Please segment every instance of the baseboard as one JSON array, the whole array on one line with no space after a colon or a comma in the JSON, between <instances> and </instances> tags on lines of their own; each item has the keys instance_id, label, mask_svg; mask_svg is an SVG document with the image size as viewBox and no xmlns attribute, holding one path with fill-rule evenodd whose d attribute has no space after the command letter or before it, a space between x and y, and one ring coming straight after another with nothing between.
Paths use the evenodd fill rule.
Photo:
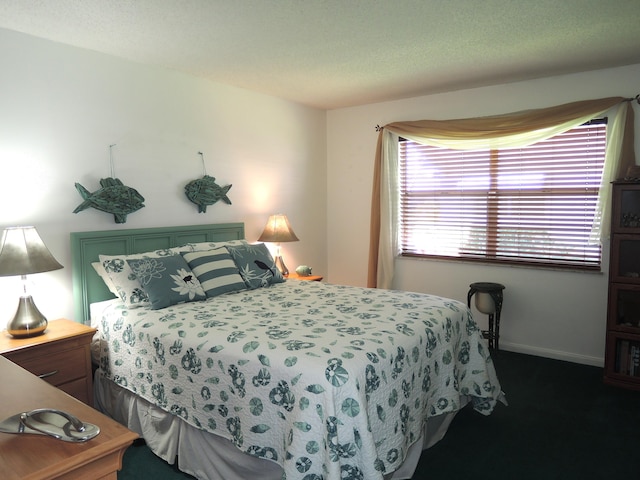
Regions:
<instances>
[{"instance_id":1,"label":"baseboard","mask_svg":"<svg viewBox=\"0 0 640 480\"><path fill-rule=\"evenodd\" d=\"M499 346L502 351L503 350L554 359L598 367L604 367L604 358L576 354L567 352L548 349L526 345L506 342L501 341Z\"/></svg>"}]
</instances>

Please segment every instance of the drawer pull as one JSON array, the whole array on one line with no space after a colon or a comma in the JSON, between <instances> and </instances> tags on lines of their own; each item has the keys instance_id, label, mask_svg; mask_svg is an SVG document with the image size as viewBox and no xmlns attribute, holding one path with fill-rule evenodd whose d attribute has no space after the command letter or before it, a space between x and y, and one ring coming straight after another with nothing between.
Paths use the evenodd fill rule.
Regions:
<instances>
[{"instance_id":1,"label":"drawer pull","mask_svg":"<svg viewBox=\"0 0 640 480\"><path fill-rule=\"evenodd\" d=\"M38 376L40 379L44 379L52 376L58 373L58 370L55 370L50 372L38 375Z\"/></svg>"}]
</instances>

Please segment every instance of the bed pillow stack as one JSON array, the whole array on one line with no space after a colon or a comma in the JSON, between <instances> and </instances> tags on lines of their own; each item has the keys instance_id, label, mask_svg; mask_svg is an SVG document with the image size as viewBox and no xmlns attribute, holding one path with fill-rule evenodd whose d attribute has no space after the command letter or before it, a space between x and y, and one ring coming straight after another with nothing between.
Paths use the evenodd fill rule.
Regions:
<instances>
[{"instance_id":1,"label":"bed pillow stack","mask_svg":"<svg viewBox=\"0 0 640 480\"><path fill-rule=\"evenodd\" d=\"M111 290L116 292L127 308L147 307L151 306L148 293L132 270L128 260L155 259L164 258L187 252L193 252L213 249L227 245L238 246L246 244L246 240L232 240L234 241L193 243L167 249L163 249L130 255L121 254L117 255L99 255L100 264L110 279L109 283L105 282ZM167 295L174 293L169 289ZM153 295L159 294L156 290Z\"/></svg>"},{"instance_id":2,"label":"bed pillow stack","mask_svg":"<svg viewBox=\"0 0 640 480\"><path fill-rule=\"evenodd\" d=\"M236 291L264 287L285 281L266 246L262 243L258 244L249 244L244 240L224 242L209 242L195 243L173 248L129 255L100 255L101 276L110 289L119 296L127 308L148 307L152 309L159 309L185 302L201 300Z\"/></svg>"}]
</instances>

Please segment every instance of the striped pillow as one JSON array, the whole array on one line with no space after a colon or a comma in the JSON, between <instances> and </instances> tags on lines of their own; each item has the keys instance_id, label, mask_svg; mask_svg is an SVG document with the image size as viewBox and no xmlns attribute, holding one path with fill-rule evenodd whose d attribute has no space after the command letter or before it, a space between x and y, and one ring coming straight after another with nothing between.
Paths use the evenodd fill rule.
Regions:
<instances>
[{"instance_id":1,"label":"striped pillow","mask_svg":"<svg viewBox=\"0 0 640 480\"><path fill-rule=\"evenodd\" d=\"M213 297L224 293L246 289L246 285L242 278L236 265L225 246L211 250L195 252L182 253L183 258L186 260L193 273L195 274L208 297Z\"/></svg>"}]
</instances>

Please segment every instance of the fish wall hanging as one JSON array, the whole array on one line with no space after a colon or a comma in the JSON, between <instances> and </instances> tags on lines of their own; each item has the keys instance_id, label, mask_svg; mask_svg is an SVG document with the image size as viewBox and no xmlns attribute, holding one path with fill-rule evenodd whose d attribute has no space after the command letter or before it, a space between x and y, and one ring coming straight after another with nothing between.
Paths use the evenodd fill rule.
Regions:
<instances>
[{"instance_id":1,"label":"fish wall hanging","mask_svg":"<svg viewBox=\"0 0 640 480\"><path fill-rule=\"evenodd\" d=\"M198 152L202 159L203 173L203 177L192 181L185 185L185 194L190 201L198 206L198 213L206 213L207 206L213 205L220 200L230 205L233 204L227 195L232 185L230 184L222 187L217 184L214 177L207 175L206 168L204 161L204 157L202 152Z\"/></svg>"},{"instance_id":2,"label":"fish wall hanging","mask_svg":"<svg viewBox=\"0 0 640 480\"><path fill-rule=\"evenodd\" d=\"M131 187L124 185L120 179L114 177L112 149L116 145L110 145L110 155L111 177L104 178L100 180L101 188L92 193L79 183L75 183L75 187L84 200L72 213L78 213L88 208L93 208L108 213L113 214L116 223L126 223L127 215L144 207L144 198L138 191Z\"/></svg>"}]
</instances>

